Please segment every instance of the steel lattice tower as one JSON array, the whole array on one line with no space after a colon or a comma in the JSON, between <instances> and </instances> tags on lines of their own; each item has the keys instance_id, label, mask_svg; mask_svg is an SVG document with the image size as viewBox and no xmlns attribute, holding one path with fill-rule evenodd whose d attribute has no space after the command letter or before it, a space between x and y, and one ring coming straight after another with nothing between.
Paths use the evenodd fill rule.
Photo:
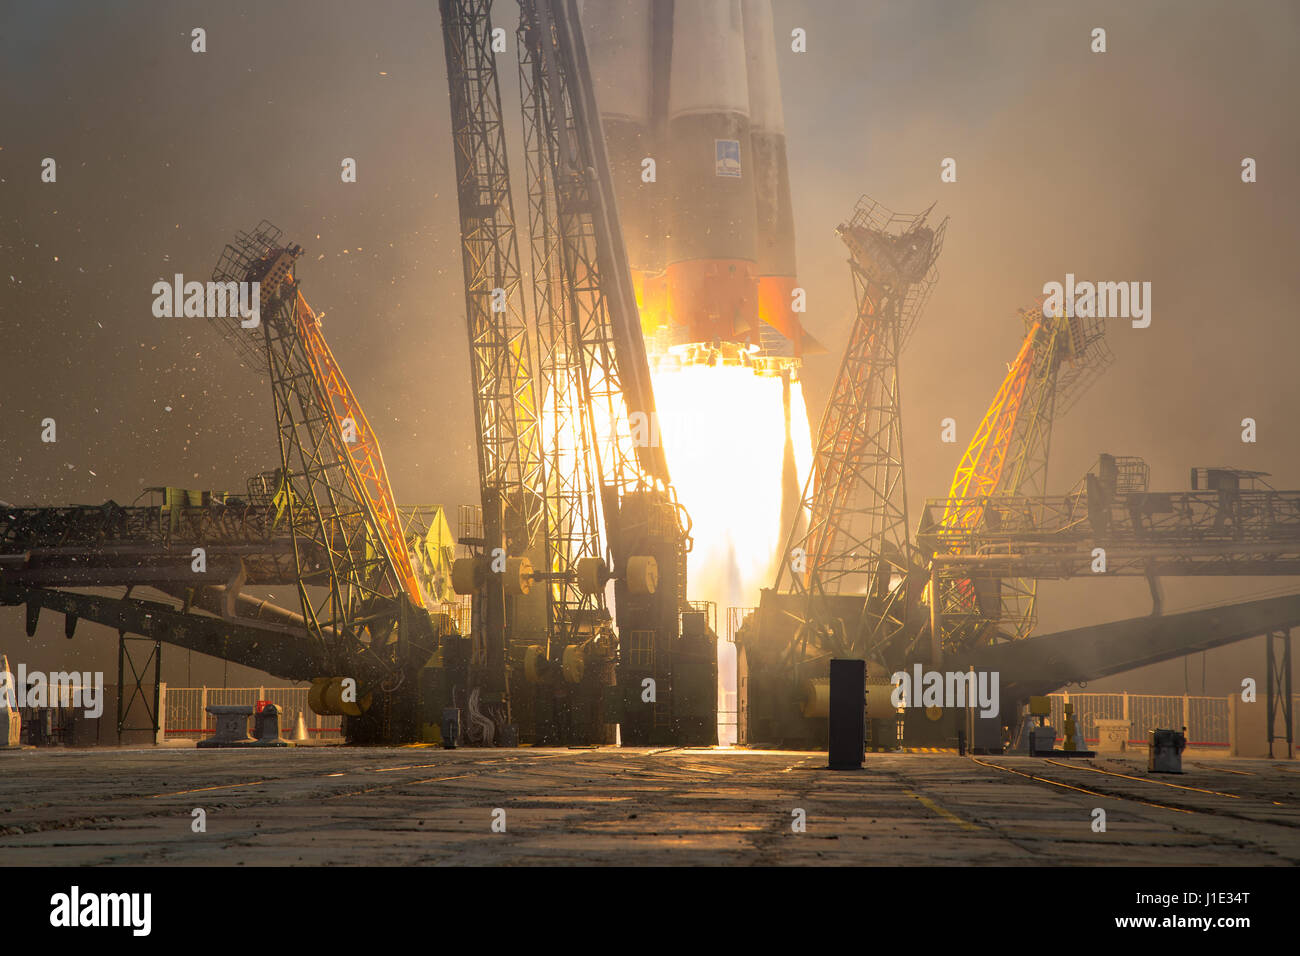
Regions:
<instances>
[{"instance_id":1,"label":"steel lattice tower","mask_svg":"<svg viewBox=\"0 0 1300 956\"><path fill-rule=\"evenodd\" d=\"M297 584L307 631L319 644L327 661L340 673L355 673L358 668L385 675L380 689L393 692L403 679L403 668L414 649L431 655L437 643L411 561L376 437L322 335L319 323L300 291L292 271L302 247L283 245L280 230L265 222L227 247L214 273L215 281L260 283L260 328L241 329L237 318L221 320L222 331L247 355L250 339L261 338L272 390L281 463L272 499L291 533Z\"/></svg>"},{"instance_id":2,"label":"steel lattice tower","mask_svg":"<svg viewBox=\"0 0 1300 956\"><path fill-rule=\"evenodd\" d=\"M1034 504L1030 521L1040 522L1054 419L1066 410L1112 361L1104 340L1104 327L1100 319L1045 315L1041 302L1020 312L1027 330L1022 345L958 465L939 523L945 530L974 531L986 520L990 499L1017 495ZM1033 577L949 581L938 590L937 625L943 649L965 647L1005 637L1022 638L1030 633L1036 620L1036 581ZM922 525L933 526L934 518L928 514Z\"/></svg>"},{"instance_id":3,"label":"steel lattice tower","mask_svg":"<svg viewBox=\"0 0 1300 956\"><path fill-rule=\"evenodd\" d=\"M532 345L524 313L517 238L495 54L492 50L492 0L440 0L448 72L472 375L483 524L483 550L490 559L499 548L512 557L524 556L544 538L546 513L542 449L537 410ZM507 651L512 639L504 574L477 574L477 589L482 599L475 630L475 669L484 675L480 682L505 723L510 721L507 681Z\"/></svg>"},{"instance_id":4,"label":"steel lattice tower","mask_svg":"<svg viewBox=\"0 0 1300 956\"><path fill-rule=\"evenodd\" d=\"M560 240L554 172L559 162L559 127L553 115L549 72L533 18L522 17L518 36L521 97L523 108L534 313L538 340L539 376L546 464L547 542L547 569L551 573L547 656L554 661L564 646L577 640L580 619L595 616L608 620L601 587L598 593L581 586L576 572L580 561L603 558L595 480L592 469L595 448L590 410L584 410L572 311L575 303L569 295Z\"/></svg>"},{"instance_id":5,"label":"steel lattice tower","mask_svg":"<svg viewBox=\"0 0 1300 956\"><path fill-rule=\"evenodd\" d=\"M571 417L553 424L560 442L590 449L589 464L563 461L564 445L556 447L561 474L550 479L551 516L567 515L578 536L553 542L551 561L567 568L558 588L557 622L571 628L573 615L588 605L605 613L604 584L611 576L616 583L620 678L626 687L637 686L643 673L668 690L685 654L679 615L685 609L687 541L681 507L673 499L665 454L659 442L634 439L635 422L655 420L655 402L628 262L576 7L572 0L521 0L521 81L527 143L531 149L529 190L534 232L535 279L547 285L539 294L549 312L538 316L549 402ZM624 719L624 740L640 742L677 737L677 698L670 690L634 720ZM587 522L596 513L604 551L588 554L599 543ZM582 468L594 468L592 494L584 495L583 484L591 480ZM577 599L581 590L591 594L589 605Z\"/></svg>"},{"instance_id":6,"label":"steel lattice tower","mask_svg":"<svg viewBox=\"0 0 1300 956\"><path fill-rule=\"evenodd\" d=\"M532 348L524 315L517 236L495 59L491 46L491 0L442 1L442 8L453 120L453 137L462 228L462 249L477 424L479 428L479 472L482 487L498 491L513 554L522 552L539 534L544 514L540 475L542 463L533 377Z\"/></svg>"},{"instance_id":7,"label":"steel lattice tower","mask_svg":"<svg viewBox=\"0 0 1300 956\"><path fill-rule=\"evenodd\" d=\"M674 702L672 661L704 641L680 641L685 595L686 520L672 493L665 456L657 442L637 442L634 426L654 420L655 404L637 308L577 12L573 0L520 0L519 52L536 318L536 370L519 298L519 274L497 79L491 49L491 0L441 0L453 115L467 292L480 419L485 544L492 549L496 488L517 486L526 494L528 519L543 536L527 544L544 546L544 571L525 569L518 582L546 581L546 661L539 667L538 646L517 647L500 574L474 572L475 584L465 588L470 569L463 562L460 589L487 596L486 618L474 631L486 631L493 646L522 650L525 679L583 711L579 734L605 733L604 675L638 656L619 655L605 602L605 585L615 581L620 641L653 639L653 671L664 689L655 720ZM516 410L515 467L501 480L491 466L503 457L500 425L512 403ZM510 304L503 317L485 313L486 290ZM667 588L659 585L659 568L666 568ZM638 676L624 670L625 683Z\"/></svg>"},{"instance_id":8,"label":"steel lattice tower","mask_svg":"<svg viewBox=\"0 0 1300 956\"><path fill-rule=\"evenodd\" d=\"M850 221L837 230L848 247L857 310L854 326L819 429L813 469L805 486L800 514L806 517L806 526L792 528L776 589L787 579L789 592L807 597L806 623L821 622L820 597L843 592L868 595L857 631L840 634L823 627L822 637L839 656L859 656L890 643L908 624L908 582L914 582L904 476L899 355L937 278L934 264L941 250L948 220L933 228L927 222L930 210L915 216L897 216L864 196Z\"/></svg>"},{"instance_id":9,"label":"steel lattice tower","mask_svg":"<svg viewBox=\"0 0 1300 956\"><path fill-rule=\"evenodd\" d=\"M547 278L560 280L555 295L570 325L570 360L578 371L581 406L590 417L599 483L619 495L669 481L663 447L650 443L634 443L629 416L638 413L653 415L654 399L623 242L613 204L603 137L589 83L575 83L576 74L587 75L585 53L577 27L576 9L562 0L521 0L521 55L529 59L521 73L527 126L546 120L548 128L527 134L538 156L529 169L537 176L530 186L530 195L545 196L554 216L538 218L539 225L554 229L551 252L558 253L558 269Z\"/></svg>"}]
</instances>

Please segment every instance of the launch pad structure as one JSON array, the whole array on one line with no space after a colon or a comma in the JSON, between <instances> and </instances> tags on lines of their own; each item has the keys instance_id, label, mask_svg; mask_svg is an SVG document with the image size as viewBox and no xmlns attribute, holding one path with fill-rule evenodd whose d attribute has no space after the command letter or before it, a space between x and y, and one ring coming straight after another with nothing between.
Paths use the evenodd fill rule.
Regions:
<instances>
[{"instance_id":1,"label":"launch pad structure","mask_svg":"<svg viewBox=\"0 0 1300 956\"><path fill-rule=\"evenodd\" d=\"M312 681L312 709L343 718L349 743L498 747L710 747L718 742L716 603L689 592L693 523L663 444L642 439L637 423L656 416L655 372L668 367L742 367L783 381L786 411L805 356L824 350L803 328L771 11L765 1L588 0L582 23L573 0L520 0L514 79L520 83L525 216L516 217L491 0L439 0L448 78L479 495L454 538L441 508L398 504L373 430L305 297L300 247L265 220L225 248L213 282L259 285L259 324L211 318L242 359L268 377L279 457L236 493L158 487L147 504L0 508L0 604L25 607L29 637L44 610L63 615L69 639L84 619L118 631L119 683L158 687L163 643L245 664L289 681ZM901 358L934 285L949 220L895 213L865 197L840 227L854 293L853 327L813 447L814 460L784 533L775 579L752 614L736 621L742 745L805 749L825 746L831 659L866 661L871 739L876 749L950 744L965 732L965 713L906 714L881 703L893 672L911 665L1002 674L1002 722L984 734L998 751L1024 700L1065 685L1267 634L1270 734L1279 700L1291 725L1290 629L1300 623L1300 595L1165 615L1161 577L1300 574L1300 492L1268 488L1261 473L1222 467L1193 470L1190 491L1153 491L1142 459L1105 455L1071 492L1058 496L1046 484L1056 419L1111 363L1099 320L1047 314L1039 301L1020 311L1025 336L942 497L927 499L914 525L905 493ZM1152 589L1151 616L1037 636L1037 581L1142 576ZM296 605L274 604L251 593L270 586L293 587ZM157 730L157 696L144 709Z\"/></svg>"}]
</instances>

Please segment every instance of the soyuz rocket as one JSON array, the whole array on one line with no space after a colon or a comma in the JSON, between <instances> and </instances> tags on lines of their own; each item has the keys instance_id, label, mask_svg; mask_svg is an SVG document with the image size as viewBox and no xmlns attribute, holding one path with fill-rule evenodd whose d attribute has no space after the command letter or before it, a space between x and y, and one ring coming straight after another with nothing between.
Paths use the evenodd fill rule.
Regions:
<instances>
[{"instance_id":1,"label":"soyuz rocket","mask_svg":"<svg viewBox=\"0 0 1300 956\"><path fill-rule=\"evenodd\" d=\"M825 350L802 327L792 296L797 283L792 209L771 0L587 0L582 9L583 29L647 348L654 359L673 354L680 362L739 362L775 372L798 364L803 355Z\"/></svg>"}]
</instances>

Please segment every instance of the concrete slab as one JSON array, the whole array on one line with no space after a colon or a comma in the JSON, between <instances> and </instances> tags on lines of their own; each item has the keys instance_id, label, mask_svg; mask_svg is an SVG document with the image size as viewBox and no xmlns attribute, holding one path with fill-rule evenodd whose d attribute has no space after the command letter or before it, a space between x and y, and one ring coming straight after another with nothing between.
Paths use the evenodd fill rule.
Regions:
<instances>
[{"instance_id":1,"label":"concrete slab","mask_svg":"<svg viewBox=\"0 0 1300 956\"><path fill-rule=\"evenodd\" d=\"M862 772L826 771L824 753L681 749L541 749L444 751L432 748L296 748L274 752L104 748L85 750L29 750L0 754L0 849L11 864L90 865L642 865L1294 865L1300 862L1300 777L1294 765L1216 757L1187 761L1187 774L1174 778L1148 776L1140 756L1109 755L1085 762L1003 756L968 759L951 754L868 754ZM192 832L193 809L206 811L206 832ZM493 832L494 810L505 811L506 832ZM1098 807L1106 812L1106 831L1093 829ZM803 831L795 833L796 811L802 811Z\"/></svg>"}]
</instances>

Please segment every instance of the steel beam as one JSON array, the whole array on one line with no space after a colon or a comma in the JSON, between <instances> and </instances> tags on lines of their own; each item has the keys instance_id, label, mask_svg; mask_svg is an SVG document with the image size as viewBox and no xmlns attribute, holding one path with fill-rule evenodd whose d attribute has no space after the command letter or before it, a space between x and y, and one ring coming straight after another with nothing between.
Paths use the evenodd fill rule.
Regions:
<instances>
[{"instance_id":1,"label":"steel beam","mask_svg":"<svg viewBox=\"0 0 1300 956\"><path fill-rule=\"evenodd\" d=\"M1300 625L1300 593L1287 596L1154 617L1146 616L1074 629L954 654L949 659L950 669L974 668L999 672L1003 696L1022 697L1049 693L1067 684L1085 682Z\"/></svg>"},{"instance_id":2,"label":"steel beam","mask_svg":"<svg viewBox=\"0 0 1300 956\"><path fill-rule=\"evenodd\" d=\"M306 630L228 621L204 615L182 613L173 607L158 602L113 598L90 594L0 584L0 605L27 605L29 619L42 608L104 625L129 634L135 634L255 668L288 680L306 680L331 673L323 648L308 638ZM359 670L363 668L363 659L355 659Z\"/></svg>"}]
</instances>

